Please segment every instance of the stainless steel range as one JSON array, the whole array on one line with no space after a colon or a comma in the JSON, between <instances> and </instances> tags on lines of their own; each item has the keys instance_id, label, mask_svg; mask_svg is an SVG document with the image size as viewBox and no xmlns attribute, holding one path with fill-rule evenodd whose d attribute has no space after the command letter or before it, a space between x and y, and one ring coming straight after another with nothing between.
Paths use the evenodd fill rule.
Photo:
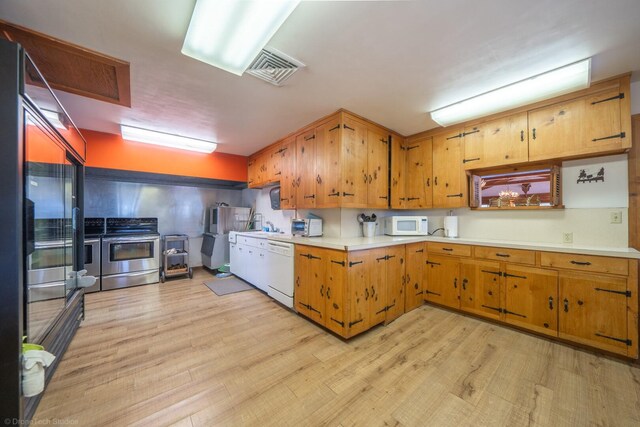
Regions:
<instances>
[{"instance_id":1,"label":"stainless steel range","mask_svg":"<svg viewBox=\"0 0 640 427\"><path fill-rule=\"evenodd\" d=\"M106 233L102 240L102 290L107 290L147 284L159 282L160 252L158 228L158 218L106 218Z\"/></svg>"}]
</instances>

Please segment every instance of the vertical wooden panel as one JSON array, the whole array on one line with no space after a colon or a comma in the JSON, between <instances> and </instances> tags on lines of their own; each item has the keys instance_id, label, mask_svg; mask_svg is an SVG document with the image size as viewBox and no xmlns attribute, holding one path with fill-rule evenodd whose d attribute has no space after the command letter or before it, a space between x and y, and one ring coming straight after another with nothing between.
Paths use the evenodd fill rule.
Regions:
<instances>
[{"instance_id":1,"label":"vertical wooden panel","mask_svg":"<svg viewBox=\"0 0 640 427\"><path fill-rule=\"evenodd\" d=\"M633 143L628 155L629 195L629 246L634 248L640 250L640 238L639 234L640 226L640 170L640 114L637 114L632 117L633 133Z\"/></svg>"}]
</instances>

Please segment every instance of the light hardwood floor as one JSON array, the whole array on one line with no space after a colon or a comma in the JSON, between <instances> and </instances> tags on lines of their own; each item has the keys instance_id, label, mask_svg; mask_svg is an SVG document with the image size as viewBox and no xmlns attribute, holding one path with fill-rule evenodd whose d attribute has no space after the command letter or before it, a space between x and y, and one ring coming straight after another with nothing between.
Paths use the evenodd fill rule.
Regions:
<instances>
[{"instance_id":1,"label":"light hardwood floor","mask_svg":"<svg viewBox=\"0 0 640 427\"><path fill-rule=\"evenodd\" d=\"M640 367L624 362L599 356L431 306L423 306L389 324L345 342L281 306L257 290L218 297L201 283L213 277L198 269L194 279L173 280L166 283L87 295L86 318L64 357L41 402L34 421L84 426L106 425L185 426L242 425L313 426L317 425L496 426L636 426L640 425Z\"/></svg>"}]
</instances>

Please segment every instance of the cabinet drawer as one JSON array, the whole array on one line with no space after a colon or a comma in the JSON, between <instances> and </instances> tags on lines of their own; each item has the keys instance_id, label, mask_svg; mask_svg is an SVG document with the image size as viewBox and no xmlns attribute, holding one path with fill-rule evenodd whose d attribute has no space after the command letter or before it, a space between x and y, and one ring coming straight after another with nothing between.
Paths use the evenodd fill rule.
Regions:
<instances>
[{"instance_id":1,"label":"cabinet drawer","mask_svg":"<svg viewBox=\"0 0 640 427\"><path fill-rule=\"evenodd\" d=\"M476 246L474 249L475 258L503 261L507 261L513 263L535 265L535 251L514 249L510 249L491 247Z\"/></svg>"},{"instance_id":2,"label":"cabinet drawer","mask_svg":"<svg viewBox=\"0 0 640 427\"><path fill-rule=\"evenodd\" d=\"M267 240L262 238L257 238L245 236L238 236L237 239L237 243L258 248L264 248L266 249L267 244Z\"/></svg>"},{"instance_id":3,"label":"cabinet drawer","mask_svg":"<svg viewBox=\"0 0 640 427\"><path fill-rule=\"evenodd\" d=\"M541 252L541 266L548 267L562 268L583 271L606 273L622 275L628 276L628 259L595 256L571 254Z\"/></svg>"},{"instance_id":4,"label":"cabinet drawer","mask_svg":"<svg viewBox=\"0 0 640 427\"><path fill-rule=\"evenodd\" d=\"M465 245L455 244L451 244L432 242L427 242L427 251L431 254L439 254L469 257L471 256L471 246Z\"/></svg>"}]
</instances>

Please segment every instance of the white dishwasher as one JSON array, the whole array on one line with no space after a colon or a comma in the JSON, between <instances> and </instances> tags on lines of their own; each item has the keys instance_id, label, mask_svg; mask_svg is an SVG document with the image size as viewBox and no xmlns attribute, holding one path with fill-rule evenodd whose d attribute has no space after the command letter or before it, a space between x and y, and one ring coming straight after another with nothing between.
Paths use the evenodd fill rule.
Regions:
<instances>
[{"instance_id":1,"label":"white dishwasher","mask_svg":"<svg viewBox=\"0 0 640 427\"><path fill-rule=\"evenodd\" d=\"M293 308L294 284L294 244L269 240L267 247L267 279L268 289L267 291L268 295L289 308Z\"/></svg>"}]
</instances>

